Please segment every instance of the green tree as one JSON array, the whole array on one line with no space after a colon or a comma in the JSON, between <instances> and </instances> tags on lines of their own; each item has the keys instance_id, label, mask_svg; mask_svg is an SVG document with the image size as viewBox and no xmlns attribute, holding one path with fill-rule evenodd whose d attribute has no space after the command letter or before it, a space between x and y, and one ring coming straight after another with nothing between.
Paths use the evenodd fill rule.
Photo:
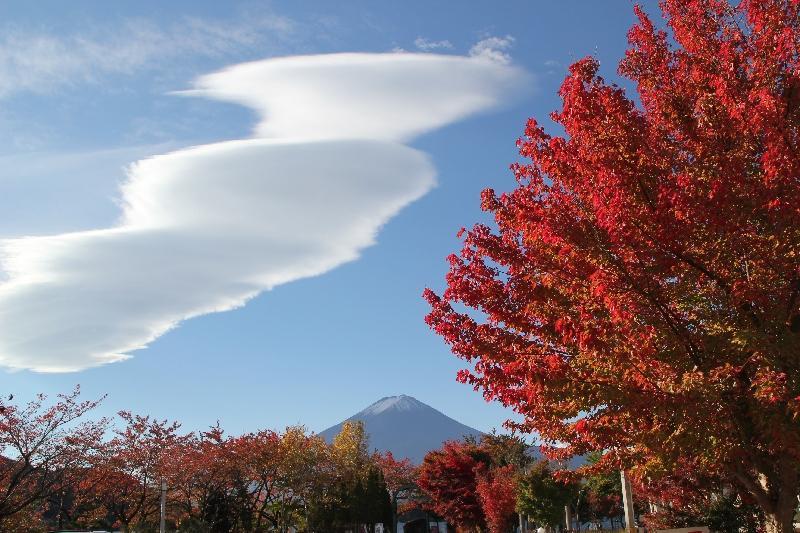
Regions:
<instances>
[{"instance_id":1,"label":"green tree","mask_svg":"<svg viewBox=\"0 0 800 533\"><path fill-rule=\"evenodd\" d=\"M711 530L723 532L738 532L755 533L759 530L764 517L756 505L744 503L736 494L729 494L715 499L709 508L704 521Z\"/></svg>"},{"instance_id":2,"label":"green tree","mask_svg":"<svg viewBox=\"0 0 800 533\"><path fill-rule=\"evenodd\" d=\"M534 523L543 526L550 526L561 523L564 517L565 506L571 504L576 499L578 488L575 483L566 483L556 479L550 466L547 461L538 461L530 466L521 476L518 484L517 505L518 512L529 517Z\"/></svg>"},{"instance_id":3,"label":"green tree","mask_svg":"<svg viewBox=\"0 0 800 533\"><path fill-rule=\"evenodd\" d=\"M519 469L523 468L533 462L533 457L530 453L530 446L520 437L513 435L501 435L494 431L490 434L482 435L480 442L480 448L490 456L492 467L503 467L511 465Z\"/></svg>"},{"instance_id":4,"label":"green tree","mask_svg":"<svg viewBox=\"0 0 800 533\"><path fill-rule=\"evenodd\" d=\"M204 506L201 510L202 522L209 533L228 533L233 530L234 525L236 521L235 511L236 507L230 495L223 490L219 489L214 489L206 500Z\"/></svg>"},{"instance_id":5,"label":"green tree","mask_svg":"<svg viewBox=\"0 0 800 533\"><path fill-rule=\"evenodd\" d=\"M596 472L587 476L580 490L578 514L580 519L600 524L609 521L613 528L615 520L622 520L623 515L621 479L618 470ZM587 465L594 465L598 463L603 455L599 452L592 452L587 457Z\"/></svg>"},{"instance_id":6,"label":"green tree","mask_svg":"<svg viewBox=\"0 0 800 533\"><path fill-rule=\"evenodd\" d=\"M364 522L369 525L369 530L373 532L374 524L378 523L382 523L386 526L392 526L393 510L390 496L381 470L375 466L372 466L369 471L365 488L365 495Z\"/></svg>"}]
</instances>

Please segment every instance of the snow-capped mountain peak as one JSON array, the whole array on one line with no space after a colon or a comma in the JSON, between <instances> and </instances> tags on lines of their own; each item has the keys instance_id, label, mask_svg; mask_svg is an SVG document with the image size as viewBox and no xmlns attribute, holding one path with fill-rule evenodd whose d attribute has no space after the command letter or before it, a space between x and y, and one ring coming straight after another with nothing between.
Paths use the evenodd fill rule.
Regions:
<instances>
[{"instance_id":1,"label":"snow-capped mountain peak","mask_svg":"<svg viewBox=\"0 0 800 533\"><path fill-rule=\"evenodd\" d=\"M388 410L405 411L409 411L426 407L425 405L414 398L406 395L400 395L385 397L374 403L359 413L365 415L377 415Z\"/></svg>"},{"instance_id":2,"label":"snow-capped mountain peak","mask_svg":"<svg viewBox=\"0 0 800 533\"><path fill-rule=\"evenodd\" d=\"M384 397L345 421L362 421L370 440L370 448L382 451L391 451L396 458L408 458L419 464L427 452L440 447L445 440L460 440L469 435L479 437L482 432L458 422L419 400L407 395L394 396ZM340 432L344 421L321 432L320 435L330 442Z\"/></svg>"}]
</instances>

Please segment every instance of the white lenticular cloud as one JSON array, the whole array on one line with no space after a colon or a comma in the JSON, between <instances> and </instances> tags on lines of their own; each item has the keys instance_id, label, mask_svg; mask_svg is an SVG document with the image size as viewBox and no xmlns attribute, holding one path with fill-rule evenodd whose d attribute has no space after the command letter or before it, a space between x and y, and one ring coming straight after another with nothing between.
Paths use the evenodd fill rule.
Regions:
<instances>
[{"instance_id":1,"label":"white lenticular cloud","mask_svg":"<svg viewBox=\"0 0 800 533\"><path fill-rule=\"evenodd\" d=\"M138 161L129 168L128 180L122 189L123 209L118 226L106 229L0 241L0 260L6 279L0 286L0 366L46 372L74 371L124 359L187 318L242 306L247 300L280 284L320 274L358 257L361 250L375 243L378 229L406 205L424 195L435 184L435 171L426 155L401 143L414 136L503 103L515 85L525 82L525 74L518 69L479 58L405 54L344 54L273 59L239 65L199 79L192 93L248 105L261 114L254 138L202 145Z\"/></svg>"},{"instance_id":2,"label":"white lenticular cloud","mask_svg":"<svg viewBox=\"0 0 800 533\"><path fill-rule=\"evenodd\" d=\"M257 110L262 118L254 132L257 137L280 138L361 138L404 141L477 112L495 107L519 87L522 73L519 69L480 57L467 57L404 53L400 54L339 54L282 58L241 64L200 78L195 89L184 94L200 95L245 105Z\"/></svg>"}]
</instances>

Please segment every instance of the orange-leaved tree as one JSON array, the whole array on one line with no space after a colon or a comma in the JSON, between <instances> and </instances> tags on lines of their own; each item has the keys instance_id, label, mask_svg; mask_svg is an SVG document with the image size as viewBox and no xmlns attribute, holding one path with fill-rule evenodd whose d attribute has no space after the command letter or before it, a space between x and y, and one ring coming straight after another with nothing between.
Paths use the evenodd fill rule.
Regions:
<instances>
[{"instance_id":1,"label":"orange-leaved tree","mask_svg":"<svg viewBox=\"0 0 800 533\"><path fill-rule=\"evenodd\" d=\"M598 76L598 62L590 58L575 62L561 88L562 110L551 115L565 133L551 137L535 119L530 121L518 148L527 161L512 167L519 185L501 196L488 189L482 196L482 207L494 215L495 227L480 224L467 231L461 253L451 256L446 290L441 296L425 291L432 308L426 320L473 367L459 377L523 415L522 429L538 431L549 444L567 443L560 456L605 449L602 465L631 468L634 476L655 478L672 471L683 458L748 492L767 516L768 531L790 532L800 483L800 91L800 1L785 0L665 0L660 3L668 25L662 31L637 7L638 22L629 33L630 46L619 71L637 86L638 101Z\"/></svg>"}]
</instances>

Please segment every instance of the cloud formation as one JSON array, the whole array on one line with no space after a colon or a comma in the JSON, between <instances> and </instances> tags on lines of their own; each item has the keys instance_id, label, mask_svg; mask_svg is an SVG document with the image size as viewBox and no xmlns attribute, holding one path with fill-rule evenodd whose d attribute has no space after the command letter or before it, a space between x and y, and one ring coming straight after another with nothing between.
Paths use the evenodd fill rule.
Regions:
<instances>
[{"instance_id":1,"label":"cloud formation","mask_svg":"<svg viewBox=\"0 0 800 533\"><path fill-rule=\"evenodd\" d=\"M481 58L502 64L510 64L511 58L508 52L513 46L515 39L510 34L503 37L489 36L479 41L469 49L469 57Z\"/></svg>"},{"instance_id":2,"label":"cloud formation","mask_svg":"<svg viewBox=\"0 0 800 533\"><path fill-rule=\"evenodd\" d=\"M517 88L522 74L519 69L478 58L424 54L368 54L344 53L339 54L291 57L245 63L199 78L194 89L181 94L203 96L244 105L257 110L261 117L254 132L254 136L268 138L357 138L406 141L420 134L497 105Z\"/></svg>"},{"instance_id":3,"label":"cloud formation","mask_svg":"<svg viewBox=\"0 0 800 533\"><path fill-rule=\"evenodd\" d=\"M414 136L503 103L526 76L520 69L481 58L406 54L340 54L273 59L243 64L200 78L189 94L240 103L255 109L261 117L252 138L202 145L138 161L130 167L122 193L122 213L118 224L108 229L0 241L0 260L7 279L0 287L0 365L46 372L74 371L124 359L183 320L203 314L228 310L279 284L317 275L357 258L362 249L373 244L380 227L405 206L425 194L435 184L435 171L427 155L403 144Z\"/></svg>"},{"instance_id":4,"label":"cloud formation","mask_svg":"<svg viewBox=\"0 0 800 533\"><path fill-rule=\"evenodd\" d=\"M441 49L448 50L452 49L453 47L452 43L448 40L434 41L420 36L415 39L414 44L416 48L422 51L432 51Z\"/></svg>"},{"instance_id":5,"label":"cloud formation","mask_svg":"<svg viewBox=\"0 0 800 533\"><path fill-rule=\"evenodd\" d=\"M119 219L119 207L113 200L120 197L119 184L126 178L125 168L132 161L179 148L169 143L131 146L122 148L61 153L55 152L24 152L0 156L0 239L22 236L44 235L93 229L113 225Z\"/></svg>"},{"instance_id":6,"label":"cloud formation","mask_svg":"<svg viewBox=\"0 0 800 533\"><path fill-rule=\"evenodd\" d=\"M84 83L92 83L109 74L129 75L141 70L162 66L167 62L190 55L204 57L220 57L264 45L272 39L287 39L295 29L295 23L289 18L264 11L259 11L242 18L225 21L209 20L196 17L188 17L166 29L144 19L124 20L118 27L97 29L84 34L59 36L6 25L0 32L0 98L24 91L47 93L57 88Z\"/></svg>"}]
</instances>

